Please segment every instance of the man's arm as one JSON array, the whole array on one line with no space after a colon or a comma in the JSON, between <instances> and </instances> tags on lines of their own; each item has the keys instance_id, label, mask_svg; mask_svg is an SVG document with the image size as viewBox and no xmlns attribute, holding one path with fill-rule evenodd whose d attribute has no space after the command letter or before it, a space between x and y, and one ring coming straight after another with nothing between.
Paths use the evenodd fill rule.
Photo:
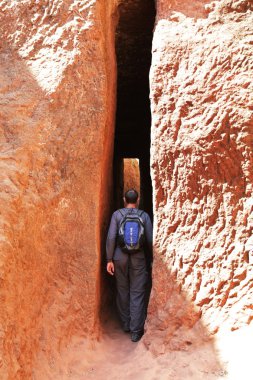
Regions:
<instances>
[{"instance_id":1,"label":"man's arm","mask_svg":"<svg viewBox=\"0 0 253 380\"><path fill-rule=\"evenodd\" d=\"M107 237L106 245L107 265L107 270L112 276L114 272L114 266L112 261L114 253L115 248L118 229L116 217L116 213L113 213L111 220L109 229Z\"/></svg>"},{"instance_id":2,"label":"man's arm","mask_svg":"<svg viewBox=\"0 0 253 380\"><path fill-rule=\"evenodd\" d=\"M144 224L145 234L146 241L148 250L150 255L151 261L153 260L153 229L151 221L149 216L146 212L146 216Z\"/></svg>"}]
</instances>

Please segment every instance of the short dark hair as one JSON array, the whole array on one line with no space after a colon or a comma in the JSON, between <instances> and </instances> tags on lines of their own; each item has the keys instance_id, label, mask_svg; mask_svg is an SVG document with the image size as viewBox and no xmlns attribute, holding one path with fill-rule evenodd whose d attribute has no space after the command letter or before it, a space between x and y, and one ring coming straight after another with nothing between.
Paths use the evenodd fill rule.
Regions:
<instances>
[{"instance_id":1,"label":"short dark hair","mask_svg":"<svg viewBox=\"0 0 253 380\"><path fill-rule=\"evenodd\" d=\"M125 199L127 204L131 203L132 204L138 203L137 202L139 196L138 192L134 189L130 189L125 192Z\"/></svg>"}]
</instances>

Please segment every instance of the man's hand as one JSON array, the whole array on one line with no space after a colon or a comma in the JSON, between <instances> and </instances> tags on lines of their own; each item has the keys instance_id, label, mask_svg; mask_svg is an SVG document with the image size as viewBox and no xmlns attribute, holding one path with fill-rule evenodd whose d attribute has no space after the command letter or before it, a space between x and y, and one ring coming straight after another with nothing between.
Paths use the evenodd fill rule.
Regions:
<instances>
[{"instance_id":1,"label":"man's hand","mask_svg":"<svg viewBox=\"0 0 253 380\"><path fill-rule=\"evenodd\" d=\"M111 262L108 262L107 265L107 272L111 275L113 276L114 274L114 264L111 260Z\"/></svg>"}]
</instances>

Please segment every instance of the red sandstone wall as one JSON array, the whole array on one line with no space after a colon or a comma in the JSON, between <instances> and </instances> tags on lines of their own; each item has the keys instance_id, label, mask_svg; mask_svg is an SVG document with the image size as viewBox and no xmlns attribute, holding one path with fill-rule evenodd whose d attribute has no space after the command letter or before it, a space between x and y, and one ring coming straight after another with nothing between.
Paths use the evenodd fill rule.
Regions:
<instances>
[{"instance_id":1,"label":"red sandstone wall","mask_svg":"<svg viewBox=\"0 0 253 380\"><path fill-rule=\"evenodd\" d=\"M124 159L124 193L128 190L132 188L136 189L140 195L140 177L139 160L137 159Z\"/></svg>"},{"instance_id":2,"label":"red sandstone wall","mask_svg":"<svg viewBox=\"0 0 253 380\"><path fill-rule=\"evenodd\" d=\"M100 240L102 221L107 211L106 206L107 199L100 194L110 187L110 167L113 139L115 75L112 5L106 1L55 0L38 2L21 0L0 1L1 52L0 63L1 92L0 96L1 150L0 157L1 195L0 199L1 247L0 271L1 285L0 379L31 379L33 371L45 355L52 371L57 367L56 348L58 353L71 342L73 336L89 336L98 332L97 320L99 300Z\"/></svg>"},{"instance_id":3,"label":"red sandstone wall","mask_svg":"<svg viewBox=\"0 0 253 380\"><path fill-rule=\"evenodd\" d=\"M249 264L245 246L253 220L252 182L253 178L253 117L252 113L253 95L253 57L252 53L253 35L253 6L251 1L181 1L157 0L157 17L153 43L153 58L151 71L152 133L152 176L154 192L155 238L155 256L153 276L153 290L149 313L148 330L146 342L152 346L152 335L155 330L160 338L160 347L152 347L157 351L164 351L169 346L175 348L192 343L194 328L202 336L225 326L234 329L251 322L253 318L253 267ZM185 331L195 325L191 333ZM196 323L202 314L201 322Z\"/></svg>"}]
</instances>

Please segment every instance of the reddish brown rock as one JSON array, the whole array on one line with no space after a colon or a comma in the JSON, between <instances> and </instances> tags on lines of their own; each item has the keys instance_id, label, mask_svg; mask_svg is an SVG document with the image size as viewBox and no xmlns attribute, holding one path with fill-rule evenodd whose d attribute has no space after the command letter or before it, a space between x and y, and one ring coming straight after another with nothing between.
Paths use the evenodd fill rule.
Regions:
<instances>
[{"instance_id":1,"label":"reddish brown rock","mask_svg":"<svg viewBox=\"0 0 253 380\"><path fill-rule=\"evenodd\" d=\"M140 192L140 179L139 160L137 159L124 159L124 193L129 189L133 188L137 190L139 194Z\"/></svg>"},{"instance_id":2,"label":"reddish brown rock","mask_svg":"<svg viewBox=\"0 0 253 380\"><path fill-rule=\"evenodd\" d=\"M154 193L154 211L155 255L153 277L153 289L148 322L147 344L152 344L152 334L158 330L166 350L174 336L182 335L178 339L179 346L184 344L191 327L202 324L208 334L224 327L235 329L251 322L253 318L253 272L245 248L253 218L252 182L253 178L253 151L252 76L253 60L252 56L253 7L251 1L210 1L180 2L158 0L157 5L157 17L153 43L153 58L151 71L152 133L152 174ZM201 321L196 324L201 314Z\"/></svg>"},{"instance_id":3,"label":"reddish brown rock","mask_svg":"<svg viewBox=\"0 0 253 380\"><path fill-rule=\"evenodd\" d=\"M106 196L110 181L110 165L112 153L115 104L115 77L113 4L103 1L16 1L0 1L1 21L0 93L1 133L1 197L0 201L1 217L1 257L0 261L1 275L1 335L0 350L1 354L0 379L30 379L42 357L46 356L52 370L57 366L55 352L69 345L74 336L90 336L98 333L98 311L100 296L100 248L104 217L108 207Z\"/></svg>"}]
</instances>

